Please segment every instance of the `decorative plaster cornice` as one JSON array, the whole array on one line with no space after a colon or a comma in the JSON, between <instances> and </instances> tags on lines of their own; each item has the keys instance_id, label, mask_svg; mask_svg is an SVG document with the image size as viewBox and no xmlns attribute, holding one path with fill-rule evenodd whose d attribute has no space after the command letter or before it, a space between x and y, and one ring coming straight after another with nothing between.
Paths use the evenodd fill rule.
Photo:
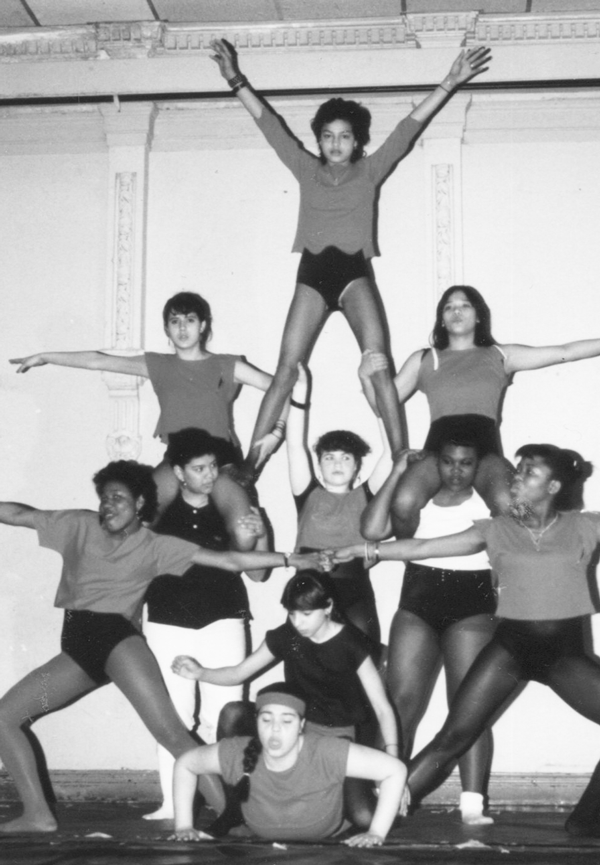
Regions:
<instances>
[{"instance_id":1,"label":"decorative plaster cornice","mask_svg":"<svg viewBox=\"0 0 600 865\"><path fill-rule=\"evenodd\" d=\"M468 44L584 42L600 41L600 13L489 15L472 12L433 12L409 14L397 17L240 24L168 24L160 22L116 22L91 25L4 31L0 33L0 62L22 62L79 60L126 59L175 56L193 56L208 50L210 41L215 36L223 36L244 51L269 51L275 49L363 49L414 48L458 42Z\"/></svg>"}]
</instances>

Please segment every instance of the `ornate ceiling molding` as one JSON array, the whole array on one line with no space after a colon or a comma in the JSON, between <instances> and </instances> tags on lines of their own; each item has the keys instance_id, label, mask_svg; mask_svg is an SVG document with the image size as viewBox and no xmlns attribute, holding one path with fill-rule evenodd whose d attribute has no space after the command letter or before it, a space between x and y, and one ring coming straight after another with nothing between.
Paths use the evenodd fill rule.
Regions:
<instances>
[{"instance_id":1,"label":"ornate ceiling molding","mask_svg":"<svg viewBox=\"0 0 600 865\"><path fill-rule=\"evenodd\" d=\"M0 62L18 62L127 59L178 56L193 56L208 50L210 41L214 36L223 36L244 51L306 50L414 48L452 44L544 43L600 41L600 13L488 15L471 12L412 14L391 18L241 24L181 25L156 22L119 22L80 26L5 31L0 33Z\"/></svg>"}]
</instances>

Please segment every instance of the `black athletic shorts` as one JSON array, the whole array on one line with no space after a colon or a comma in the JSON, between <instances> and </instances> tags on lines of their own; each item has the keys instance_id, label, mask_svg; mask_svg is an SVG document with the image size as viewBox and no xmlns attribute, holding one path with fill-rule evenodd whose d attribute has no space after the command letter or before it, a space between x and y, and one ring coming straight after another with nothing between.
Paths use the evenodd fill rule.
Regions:
<instances>
[{"instance_id":1,"label":"black athletic shorts","mask_svg":"<svg viewBox=\"0 0 600 865\"><path fill-rule=\"evenodd\" d=\"M330 311L341 310L340 299L344 291L350 283L359 278L369 278L368 264L361 249L355 254L347 254L333 246L328 246L322 252L315 254L306 249L302 253L296 281L312 288L320 294Z\"/></svg>"},{"instance_id":2,"label":"black athletic shorts","mask_svg":"<svg viewBox=\"0 0 600 865\"><path fill-rule=\"evenodd\" d=\"M137 636L144 639L141 634L128 619L118 614L101 613L83 610L67 610L65 612L61 640L61 650L70 657L98 684L104 684L110 680L105 671L105 665L112 650L123 640L131 636Z\"/></svg>"}]
</instances>

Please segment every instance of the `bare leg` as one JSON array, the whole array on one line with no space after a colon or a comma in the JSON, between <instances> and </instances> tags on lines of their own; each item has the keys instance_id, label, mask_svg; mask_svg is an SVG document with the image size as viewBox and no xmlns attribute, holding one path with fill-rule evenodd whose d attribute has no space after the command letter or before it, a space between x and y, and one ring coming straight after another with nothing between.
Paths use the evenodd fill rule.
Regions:
<instances>
[{"instance_id":1,"label":"bare leg","mask_svg":"<svg viewBox=\"0 0 600 865\"><path fill-rule=\"evenodd\" d=\"M505 459L495 454L488 454L480 460L474 484L476 490L486 503L493 516L506 513L510 504L510 488L514 475L514 467Z\"/></svg>"},{"instance_id":2,"label":"bare leg","mask_svg":"<svg viewBox=\"0 0 600 865\"><path fill-rule=\"evenodd\" d=\"M439 668L441 656L441 649L438 635L423 619L409 611L400 609L395 614L391 626L389 646L388 671L388 687L391 699L399 717L403 746L403 757L406 762L411 756L417 727L426 709Z\"/></svg>"},{"instance_id":3,"label":"bare leg","mask_svg":"<svg viewBox=\"0 0 600 865\"><path fill-rule=\"evenodd\" d=\"M57 829L56 820L45 799L33 748L25 730L35 719L61 708L96 687L96 683L66 654L62 653L32 672L10 689L0 702L0 755L5 767L13 779L23 803L23 814L20 818L0 824L0 832L7 833L32 832L51 832Z\"/></svg>"},{"instance_id":4,"label":"bare leg","mask_svg":"<svg viewBox=\"0 0 600 865\"><path fill-rule=\"evenodd\" d=\"M368 279L360 278L351 283L345 290L341 299L342 310L356 337L361 351L370 350L381 353L388 354L383 310ZM408 446L408 439L404 409L399 403L392 376L391 357L390 366L386 369L375 373L372 377L373 386L375 390L378 411L383 421L393 457L397 457L402 449Z\"/></svg>"},{"instance_id":5,"label":"bare leg","mask_svg":"<svg viewBox=\"0 0 600 865\"><path fill-rule=\"evenodd\" d=\"M170 699L159 670L157 662L144 640L137 635L125 639L114 648L109 657L105 669L112 680L128 699L154 738L176 758L185 752L197 747L197 743L188 732L178 715ZM222 785L218 777L208 775L200 777L198 786L210 807L219 813L225 808L225 800Z\"/></svg>"},{"instance_id":6,"label":"bare leg","mask_svg":"<svg viewBox=\"0 0 600 865\"><path fill-rule=\"evenodd\" d=\"M247 535L239 531L238 520L242 517L250 513L251 504L247 491L225 473L221 473L217 478L212 491L211 496L219 512L225 521L230 538L236 550L250 551L256 547L256 537Z\"/></svg>"},{"instance_id":7,"label":"bare leg","mask_svg":"<svg viewBox=\"0 0 600 865\"><path fill-rule=\"evenodd\" d=\"M438 491L441 485L437 464L437 458L430 454L422 460L412 463L400 479L393 496L390 514L393 533L398 538L412 537L418 527L420 519L420 511Z\"/></svg>"},{"instance_id":8,"label":"bare leg","mask_svg":"<svg viewBox=\"0 0 600 865\"><path fill-rule=\"evenodd\" d=\"M493 641L483 649L459 688L451 707L449 715L442 729L431 742L412 760L409 769L409 785L416 802L438 787L447 777L458 760L477 740L497 711L521 683L519 665L507 650L500 644Z\"/></svg>"},{"instance_id":9,"label":"bare leg","mask_svg":"<svg viewBox=\"0 0 600 865\"><path fill-rule=\"evenodd\" d=\"M460 685L480 652L491 640L496 626L493 617L486 615L476 615L463 620L449 627L443 635L442 644L446 677L448 704L451 705ZM485 795L491 761L493 744L491 729L488 727L465 754L459 759L459 767L462 789L466 793ZM463 822L479 825L492 823L494 819L481 813L483 802L479 798L479 808L463 809Z\"/></svg>"},{"instance_id":10,"label":"bare leg","mask_svg":"<svg viewBox=\"0 0 600 865\"><path fill-rule=\"evenodd\" d=\"M290 394L296 381L298 363L306 360L314 342L319 333L327 314L326 304L316 290L304 285L298 284L289 310L282 338L277 368L271 384L262 401L252 438L251 448L246 460L257 467L258 451L253 452L252 448L255 442L271 431L282 410L286 399Z\"/></svg>"}]
</instances>

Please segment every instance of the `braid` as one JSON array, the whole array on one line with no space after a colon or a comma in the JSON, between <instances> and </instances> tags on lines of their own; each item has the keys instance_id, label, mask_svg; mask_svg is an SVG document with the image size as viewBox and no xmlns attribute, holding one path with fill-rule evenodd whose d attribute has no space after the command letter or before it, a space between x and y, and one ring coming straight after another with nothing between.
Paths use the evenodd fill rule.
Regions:
<instances>
[{"instance_id":1,"label":"braid","mask_svg":"<svg viewBox=\"0 0 600 865\"><path fill-rule=\"evenodd\" d=\"M250 789L250 776L256 767L260 755L262 751L262 745L258 737L252 737L243 751L243 774L238 783L234 786L225 785L226 791L226 806L223 812L206 830L208 834L218 837L227 835L230 829L244 822L240 804L248 800Z\"/></svg>"}]
</instances>

